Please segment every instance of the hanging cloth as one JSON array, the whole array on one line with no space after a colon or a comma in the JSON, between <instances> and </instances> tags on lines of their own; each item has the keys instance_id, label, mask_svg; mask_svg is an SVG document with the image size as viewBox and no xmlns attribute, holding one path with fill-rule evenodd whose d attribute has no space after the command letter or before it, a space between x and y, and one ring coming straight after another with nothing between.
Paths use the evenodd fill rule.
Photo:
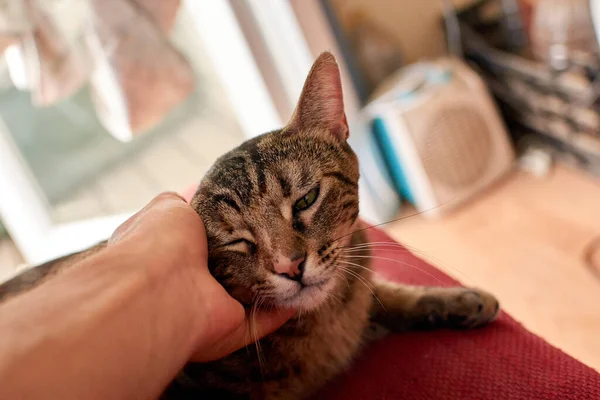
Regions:
<instances>
[{"instance_id":1,"label":"hanging cloth","mask_svg":"<svg viewBox=\"0 0 600 400\"><path fill-rule=\"evenodd\" d=\"M168 40L165 30L170 30L175 19L178 1L136 0L90 0L94 22L93 34L88 37L88 44L93 53L96 67L91 77L92 99L99 117L107 129L119 140L126 141L156 125L176 106L185 100L195 88L195 75L190 65L182 54Z\"/></svg>"}]
</instances>

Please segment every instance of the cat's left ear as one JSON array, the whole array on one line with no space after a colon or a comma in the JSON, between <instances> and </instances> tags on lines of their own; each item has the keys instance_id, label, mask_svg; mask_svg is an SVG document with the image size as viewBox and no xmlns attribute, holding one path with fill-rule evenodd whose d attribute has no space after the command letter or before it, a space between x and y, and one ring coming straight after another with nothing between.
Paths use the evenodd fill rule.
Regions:
<instances>
[{"instance_id":1,"label":"cat's left ear","mask_svg":"<svg viewBox=\"0 0 600 400\"><path fill-rule=\"evenodd\" d=\"M290 122L287 128L293 131L310 131L320 134L328 135L342 142L349 137L349 131L344 109L341 79L338 65L333 54L326 52L320 55L314 63L305 82L300 98Z\"/></svg>"}]
</instances>

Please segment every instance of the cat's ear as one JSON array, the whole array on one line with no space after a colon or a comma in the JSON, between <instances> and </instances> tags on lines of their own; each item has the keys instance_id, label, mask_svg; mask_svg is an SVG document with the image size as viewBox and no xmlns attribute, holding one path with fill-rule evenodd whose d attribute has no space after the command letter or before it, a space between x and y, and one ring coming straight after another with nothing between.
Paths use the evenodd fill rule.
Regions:
<instances>
[{"instance_id":1,"label":"cat's ear","mask_svg":"<svg viewBox=\"0 0 600 400\"><path fill-rule=\"evenodd\" d=\"M324 52L317 58L312 67L305 82L300 98L288 127L291 131L313 131L328 135L342 141L348 139L349 131L344 109L341 79L338 65L333 55L328 52Z\"/></svg>"}]
</instances>

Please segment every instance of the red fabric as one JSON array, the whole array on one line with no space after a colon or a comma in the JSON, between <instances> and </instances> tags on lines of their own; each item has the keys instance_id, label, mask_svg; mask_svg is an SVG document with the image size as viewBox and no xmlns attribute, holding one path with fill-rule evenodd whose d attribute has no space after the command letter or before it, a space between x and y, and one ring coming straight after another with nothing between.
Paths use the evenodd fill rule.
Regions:
<instances>
[{"instance_id":1,"label":"red fabric","mask_svg":"<svg viewBox=\"0 0 600 400\"><path fill-rule=\"evenodd\" d=\"M317 398L331 400L365 399L374 400L384 399L421 400L475 400L496 399L509 400L600 400L600 375L528 331L504 312L500 316L493 324L480 329L465 331L452 331L416 332L392 335L368 347L354 363L350 371L332 382ZM393 248L377 250L373 255L380 258L373 260L373 269L390 280L418 285L454 286L458 283L430 265L408 252ZM394 242L378 229L370 229L369 234L371 242ZM190 188L183 196L189 199L193 195L195 188Z\"/></svg>"},{"instance_id":2,"label":"red fabric","mask_svg":"<svg viewBox=\"0 0 600 400\"><path fill-rule=\"evenodd\" d=\"M415 332L390 336L370 346L356 361L350 371L327 387L318 398L332 400L340 399L465 400L477 399L544 400L600 400L600 375L528 331L504 312L500 317L488 327L466 331L453 331ZM375 256L399 261L373 259L373 268L385 277L396 281L419 285L431 285L454 286L458 283L410 253L391 249L376 251ZM371 228L370 236L371 242L394 241L380 231Z\"/></svg>"}]
</instances>

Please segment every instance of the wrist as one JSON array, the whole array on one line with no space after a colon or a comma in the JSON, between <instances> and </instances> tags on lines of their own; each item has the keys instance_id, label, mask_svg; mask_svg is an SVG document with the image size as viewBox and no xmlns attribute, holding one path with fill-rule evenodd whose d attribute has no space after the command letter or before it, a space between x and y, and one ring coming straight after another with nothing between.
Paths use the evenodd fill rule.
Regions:
<instances>
[{"instance_id":1,"label":"wrist","mask_svg":"<svg viewBox=\"0 0 600 400\"><path fill-rule=\"evenodd\" d=\"M4 337L3 355L0 359L0 380L11 383L0 388L1 398L13 398L19 393L30 393L32 397L44 398L44 394L35 391L44 388L57 395L68 391L75 398L112 398L153 397L162 390L189 358L197 342L197 328L190 298L194 292L185 269L171 269L153 265L149 268L133 253L119 246L109 246L104 250L64 272L37 288L2 305L0 324ZM27 376L36 376L37 385L31 388Z\"/></svg>"},{"instance_id":2,"label":"wrist","mask_svg":"<svg viewBox=\"0 0 600 400\"><path fill-rule=\"evenodd\" d=\"M174 318L169 326L179 334L183 335L178 341L178 345L183 346L184 351L192 351L198 340L198 326L202 326L204 314L199 311L205 303L201 289L205 274L210 275L207 270L206 265L183 250L174 253L169 251L169 247L163 244L149 243L142 244L140 240L130 246L125 242L115 244L114 248L108 247L105 255L114 259L123 265L116 268L131 268L132 277L133 281L137 282L138 290L150 298L149 304L153 304L153 310L160 310ZM131 293L132 298L140 293ZM108 260L109 265L115 265Z\"/></svg>"}]
</instances>

